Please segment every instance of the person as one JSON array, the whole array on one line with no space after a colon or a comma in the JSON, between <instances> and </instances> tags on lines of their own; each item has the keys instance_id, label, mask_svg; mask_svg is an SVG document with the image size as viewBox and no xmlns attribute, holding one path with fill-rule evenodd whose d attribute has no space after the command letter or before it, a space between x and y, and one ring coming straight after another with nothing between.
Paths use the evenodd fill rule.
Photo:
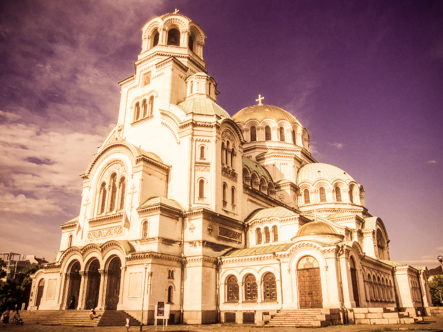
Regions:
<instances>
[{"instance_id":1,"label":"person","mask_svg":"<svg viewBox=\"0 0 443 332\"><path fill-rule=\"evenodd\" d=\"M90 319L93 320L93 319L98 317L96 314L94 307L93 310L92 308L89 314Z\"/></svg>"},{"instance_id":2,"label":"person","mask_svg":"<svg viewBox=\"0 0 443 332\"><path fill-rule=\"evenodd\" d=\"M1 318L2 318L3 326L4 328L9 322L9 317L10 313L8 307L2 315Z\"/></svg>"},{"instance_id":3,"label":"person","mask_svg":"<svg viewBox=\"0 0 443 332\"><path fill-rule=\"evenodd\" d=\"M20 316L19 310L16 310L16 311L13 317L12 318L11 324L22 325L23 325L24 322L23 321Z\"/></svg>"},{"instance_id":4,"label":"person","mask_svg":"<svg viewBox=\"0 0 443 332\"><path fill-rule=\"evenodd\" d=\"M76 300L74 295L73 297L72 295L72 298L68 306L68 309L75 309Z\"/></svg>"}]
</instances>

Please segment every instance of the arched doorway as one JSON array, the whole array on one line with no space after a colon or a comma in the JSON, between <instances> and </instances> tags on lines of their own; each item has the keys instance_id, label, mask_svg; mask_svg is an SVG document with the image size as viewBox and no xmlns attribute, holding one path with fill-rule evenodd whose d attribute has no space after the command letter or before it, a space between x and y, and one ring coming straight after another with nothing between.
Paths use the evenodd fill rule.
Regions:
<instances>
[{"instance_id":1,"label":"arched doorway","mask_svg":"<svg viewBox=\"0 0 443 332\"><path fill-rule=\"evenodd\" d=\"M99 271L100 264L98 260L94 259L89 265L87 272L87 286L85 304L85 309L92 309L97 307L99 294L100 282L100 275Z\"/></svg>"},{"instance_id":2,"label":"arched doorway","mask_svg":"<svg viewBox=\"0 0 443 332\"><path fill-rule=\"evenodd\" d=\"M79 272L80 270L80 264L78 261L74 261L76 262L73 262L70 268L67 276L68 280L68 287L67 306L68 309L76 309L78 304L79 293L81 280L81 276Z\"/></svg>"},{"instance_id":3,"label":"arched doorway","mask_svg":"<svg viewBox=\"0 0 443 332\"><path fill-rule=\"evenodd\" d=\"M310 256L304 256L299 262L297 266L298 285L300 302L300 308L303 309L318 308L322 308L322 298L321 281L319 265L316 259Z\"/></svg>"},{"instance_id":4,"label":"arched doorway","mask_svg":"<svg viewBox=\"0 0 443 332\"><path fill-rule=\"evenodd\" d=\"M37 310L40 305L43 294L44 289L45 281L44 279L41 279L38 284L37 293L36 304L37 308Z\"/></svg>"},{"instance_id":5,"label":"arched doorway","mask_svg":"<svg viewBox=\"0 0 443 332\"><path fill-rule=\"evenodd\" d=\"M106 303L105 309L110 310L116 310L118 305L119 297L120 286L121 270L121 263L120 258L114 256L111 260L108 266L107 277L107 283L106 300L105 305Z\"/></svg>"},{"instance_id":6,"label":"arched doorway","mask_svg":"<svg viewBox=\"0 0 443 332\"><path fill-rule=\"evenodd\" d=\"M359 307L359 298L358 287L357 276L357 272L354 259L351 256L350 261L350 265L351 279L353 294L354 299L356 307Z\"/></svg>"}]
</instances>

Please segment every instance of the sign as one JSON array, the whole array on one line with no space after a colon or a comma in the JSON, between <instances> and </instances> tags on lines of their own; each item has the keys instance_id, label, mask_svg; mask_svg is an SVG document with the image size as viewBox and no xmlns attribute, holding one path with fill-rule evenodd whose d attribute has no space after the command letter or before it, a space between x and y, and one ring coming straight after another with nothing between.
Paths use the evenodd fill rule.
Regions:
<instances>
[{"instance_id":1,"label":"sign","mask_svg":"<svg viewBox=\"0 0 443 332\"><path fill-rule=\"evenodd\" d=\"M157 320L160 319L163 321L163 328L164 330L165 319L166 321L166 326L167 326L170 314L170 304L166 304L165 302L157 302L157 303L155 306L155 328L157 331Z\"/></svg>"}]
</instances>

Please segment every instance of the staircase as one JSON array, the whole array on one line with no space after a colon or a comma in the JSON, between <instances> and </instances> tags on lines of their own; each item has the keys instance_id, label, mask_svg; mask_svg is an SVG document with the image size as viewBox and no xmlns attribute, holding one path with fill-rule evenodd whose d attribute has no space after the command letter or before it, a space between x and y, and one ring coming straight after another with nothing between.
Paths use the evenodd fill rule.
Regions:
<instances>
[{"instance_id":1,"label":"staircase","mask_svg":"<svg viewBox=\"0 0 443 332\"><path fill-rule=\"evenodd\" d=\"M283 310L276 314L270 321L266 326L275 327L323 327L334 324L341 324L339 309L299 309L297 310Z\"/></svg>"},{"instance_id":2,"label":"staircase","mask_svg":"<svg viewBox=\"0 0 443 332\"><path fill-rule=\"evenodd\" d=\"M91 320L89 316L90 310L38 310L36 311L21 311L21 317L26 325L38 324L43 325L55 325L78 326L96 327L97 326L124 326L126 323L126 318L130 318L130 326L140 325L140 322L123 311L115 310L96 310L96 314L101 317Z\"/></svg>"}]
</instances>

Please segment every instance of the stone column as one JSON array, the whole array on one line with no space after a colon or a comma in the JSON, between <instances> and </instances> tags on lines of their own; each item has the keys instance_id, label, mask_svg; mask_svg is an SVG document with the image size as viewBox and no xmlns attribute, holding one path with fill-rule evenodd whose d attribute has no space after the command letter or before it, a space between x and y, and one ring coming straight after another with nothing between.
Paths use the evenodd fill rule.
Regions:
<instances>
[{"instance_id":1,"label":"stone column","mask_svg":"<svg viewBox=\"0 0 443 332\"><path fill-rule=\"evenodd\" d=\"M121 272L120 284L119 299L119 305L123 303L123 300L124 286L126 266L122 266L121 268L120 266Z\"/></svg>"},{"instance_id":2,"label":"stone column","mask_svg":"<svg viewBox=\"0 0 443 332\"><path fill-rule=\"evenodd\" d=\"M262 301L262 293L261 289L262 283L261 281L258 281L256 282L257 286L257 303L261 303Z\"/></svg>"},{"instance_id":3,"label":"stone column","mask_svg":"<svg viewBox=\"0 0 443 332\"><path fill-rule=\"evenodd\" d=\"M242 282L238 282L239 290L239 296L238 303L241 304L242 304L243 300L243 284Z\"/></svg>"},{"instance_id":4,"label":"stone column","mask_svg":"<svg viewBox=\"0 0 443 332\"><path fill-rule=\"evenodd\" d=\"M84 295L85 291L84 290L86 282L85 281L85 276L87 276L87 272L85 271L79 271L81 278L79 293L79 297L77 306L77 310L82 310L84 307Z\"/></svg>"},{"instance_id":5,"label":"stone column","mask_svg":"<svg viewBox=\"0 0 443 332\"><path fill-rule=\"evenodd\" d=\"M62 302L64 297L66 280L67 278L67 273L60 272L60 283L58 295L57 302L58 305L60 310L64 309L63 306L63 302Z\"/></svg>"},{"instance_id":6,"label":"stone column","mask_svg":"<svg viewBox=\"0 0 443 332\"><path fill-rule=\"evenodd\" d=\"M98 271L100 274L100 282L99 293L99 297L97 307L98 305L98 310L104 310L104 303L103 299L104 295L105 274L105 270L103 269L99 269Z\"/></svg>"}]
</instances>

